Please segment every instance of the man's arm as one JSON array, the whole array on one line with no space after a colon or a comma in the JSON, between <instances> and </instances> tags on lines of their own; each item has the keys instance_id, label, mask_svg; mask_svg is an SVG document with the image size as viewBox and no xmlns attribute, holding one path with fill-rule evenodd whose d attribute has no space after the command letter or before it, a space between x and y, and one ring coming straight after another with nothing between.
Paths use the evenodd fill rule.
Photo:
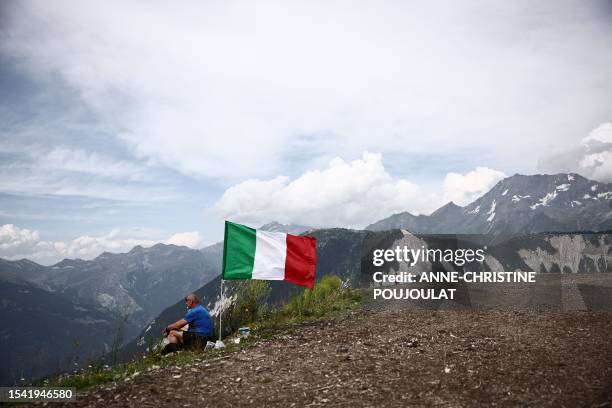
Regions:
<instances>
[{"instance_id":1,"label":"man's arm","mask_svg":"<svg viewBox=\"0 0 612 408\"><path fill-rule=\"evenodd\" d=\"M174 323L167 325L165 329L164 328L164 333L167 333L171 331L172 330L177 330L183 327L189 323L184 319L180 319Z\"/></svg>"}]
</instances>

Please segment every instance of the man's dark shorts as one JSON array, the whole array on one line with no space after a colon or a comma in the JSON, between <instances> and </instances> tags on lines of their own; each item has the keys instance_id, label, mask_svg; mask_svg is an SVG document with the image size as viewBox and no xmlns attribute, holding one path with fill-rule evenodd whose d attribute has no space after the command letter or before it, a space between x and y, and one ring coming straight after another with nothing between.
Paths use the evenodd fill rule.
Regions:
<instances>
[{"instance_id":1,"label":"man's dark shorts","mask_svg":"<svg viewBox=\"0 0 612 408\"><path fill-rule=\"evenodd\" d=\"M212 337L198 335L197 333L188 331L183 333L183 345L186 347L204 347L207 341L212 341Z\"/></svg>"}]
</instances>

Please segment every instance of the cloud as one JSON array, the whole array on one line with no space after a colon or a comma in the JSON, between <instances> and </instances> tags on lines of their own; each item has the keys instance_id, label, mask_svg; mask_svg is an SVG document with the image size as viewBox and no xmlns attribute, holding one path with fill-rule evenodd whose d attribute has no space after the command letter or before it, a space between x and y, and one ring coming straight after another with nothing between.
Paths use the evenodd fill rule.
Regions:
<instances>
[{"instance_id":1,"label":"cloud","mask_svg":"<svg viewBox=\"0 0 612 408\"><path fill-rule=\"evenodd\" d=\"M590 149L595 148L599 145L600 146L610 147L608 145L612 144L612 122L607 122L600 125L596 128L591 131L588 136L582 139L581 144Z\"/></svg>"},{"instance_id":2,"label":"cloud","mask_svg":"<svg viewBox=\"0 0 612 408\"><path fill-rule=\"evenodd\" d=\"M40 152L36 154L37 161L36 166L43 170L48 171L76 172L94 175L103 178L107 178L124 180L139 181L150 179L149 172L146 167L138 165L130 161L116 159L97 152L88 152L81 149L68 148L64 147L54 147L46 152Z\"/></svg>"},{"instance_id":3,"label":"cloud","mask_svg":"<svg viewBox=\"0 0 612 408\"><path fill-rule=\"evenodd\" d=\"M576 145L571 148L545 157L540 161L539 166L543 171L558 172L576 172L588 178L603 182L612 182L612 122L604 122L592 130L586 137L582 138L579 145Z\"/></svg>"},{"instance_id":4,"label":"cloud","mask_svg":"<svg viewBox=\"0 0 612 408\"><path fill-rule=\"evenodd\" d=\"M579 162L579 173L599 181L608 182L612 182L612 123L607 122L600 125L590 132L588 136L582 139L581 143L586 150L584 155Z\"/></svg>"},{"instance_id":5,"label":"cloud","mask_svg":"<svg viewBox=\"0 0 612 408\"><path fill-rule=\"evenodd\" d=\"M461 206L468 204L484 194L500 180L507 176L502 172L485 167L477 167L476 169L465 174L460 174L452 172L447 174L443 182L443 186L444 196L446 201L452 201Z\"/></svg>"},{"instance_id":6,"label":"cloud","mask_svg":"<svg viewBox=\"0 0 612 408\"><path fill-rule=\"evenodd\" d=\"M358 228L394 213L408 210L415 213L432 210L435 204L434 197L406 179L395 179L386 171L382 162L382 155L364 152L361 159L348 162L338 157L333 159L325 169L308 171L293 180L285 175L268 180L250 179L227 189L215 206L218 215L225 218L257 225L273 220L283 223L294 223L316 227L323 226L343 226Z\"/></svg>"},{"instance_id":7,"label":"cloud","mask_svg":"<svg viewBox=\"0 0 612 408\"><path fill-rule=\"evenodd\" d=\"M139 245L149 247L160 241L142 238L133 238L120 236L119 231L115 230L105 235L94 236L86 235L67 241L48 241L41 239L38 231L21 228L12 224L5 224L0 227L0 257L11 260L16 260L26 258L45 265L50 265L66 258L78 258L87 260L95 258L103 252L121 253L130 251L134 246ZM196 248L201 242L198 231L173 234L166 242L178 245L184 245Z\"/></svg>"},{"instance_id":8,"label":"cloud","mask_svg":"<svg viewBox=\"0 0 612 408\"><path fill-rule=\"evenodd\" d=\"M102 201L112 213L101 213L106 222L54 223L64 243L86 233L77 228L105 231L120 223L160 227L169 221L202 231L207 242L219 237L222 224L189 211L197 203L221 202L220 213L266 222L276 215L320 225L360 225L397 211L430 212L445 198L442 191L432 199L430 193L450 171L462 174L481 166L507 172L531 173L542 152L580 147L580 154L573 157L572 167L608 178L606 150L591 150L587 161L578 140L607 117L612 101L612 26L597 2L494 2L446 0L420 3L381 1L374 7L366 2L292 2L279 7L278 2L182 2L179 8L165 2L65 1L27 1L3 3L0 30L0 81L7 96L0 101L0 197L4 223L20 224L14 213L46 214L49 196L56 204L56 213L72 214L82 201ZM344 157L346 169L364 150L382 153L386 160L381 173L366 167L375 184L348 170L348 186L340 184L321 195L309 180L325 185L326 179L306 176L312 168L326 174L332 157ZM456 186L448 194L466 201L471 193ZM293 209L281 199L294 196ZM261 190L281 200L272 202Z\"/></svg>"},{"instance_id":9,"label":"cloud","mask_svg":"<svg viewBox=\"0 0 612 408\"><path fill-rule=\"evenodd\" d=\"M0 227L0 250L3 253L19 253L27 250L37 245L40 241L40 237L37 231L32 231L28 229L21 229L11 224L7 224Z\"/></svg>"},{"instance_id":10,"label":"cloud","mask_svg":"<svg viewBox=\"0 0 612 408\"><path fill-rule=\"evenodd\" d=\"M177 197L177 193L170 186L148 185L134 185L124 184L95 179L88 179L70 178L51 172L46 173L40 169L8 168L0 166L0 191L12 194L41 195L87 197L110 200L130 202L149 203L155 201L164 201L173 199Z\"/></svg>"},{"instance_id":11,"label":"cloud","mask_svg":"<svg viewBox=\"0 0 612 408\"><path fill-rule=\"evenodd\" d=\"M157 174L155 169L131 161L118 159L98 152L62 146L45 147L41 145L27 146L19 146L13 143L4 149L13 155L0 165L0 191L15 194L28 194L89 197L122 201L146 202L167 200L175 198L177 194L172 186Z\"/></svg>"},{"instance_id":12,"label":"cloud","mask_svg":"<svg viewBox=\"0 0 612 408\"><path fill-rule=\"evenodd\" d=\"M374 13L366 3L356 7L352 2L294 3L278 7L277 2L239 3L184 2L177 8L158 1L143 6L132 2L28 1L4 8L1 52L32 76L73 90L79 102L87 106L96 122L101 123L139 159L174 169L190 176L219 178L230 184L249 178L268 178L287 173L286 165L296 156L358 155L363 149L401 155L433 153L444 157L461 153L464 161L484 151L488 161L516 171L531 169L540 152L553 142L566 147L575 142L576 130L612 105L611 32L608 21L595 4L579 7L571 2L538 5L512 2L435 2L414 7L412 3L380 2ZM559 121L558 117L572 117L572 121Z\"/></svg>"},{"instance_id":13,"label":"cloud","mask_svg":"<svg viewBox=\"0 0 612 408\"><path fill-rule=\"evenodd\" d=\"M196 249L202 246L202 240L198 231L189 232L177 233L171 236L166 242L166 244L171 244L181 246L185 246Z\"/></svg>"}]
</instances>

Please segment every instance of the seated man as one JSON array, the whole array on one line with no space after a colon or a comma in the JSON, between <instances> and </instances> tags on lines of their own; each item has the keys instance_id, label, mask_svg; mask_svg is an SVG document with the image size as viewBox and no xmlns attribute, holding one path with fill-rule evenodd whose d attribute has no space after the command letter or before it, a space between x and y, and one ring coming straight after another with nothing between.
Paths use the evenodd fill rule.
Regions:
<instances>
[{"instance_id":1,"label":"seated man","mask_svg":"<svg viewBox=\"0 0 612 408\"><path fill-rule=\"evenodd\" d=\"M162 354L166 354L175 351L181 346L191 346L199 341L205 344L209 340L213 338L213 324L212 319L208 311L199 303L199 299L195 294L191 293L185 299L188 310L185 317L165 327L163 334L168 338L169 344L162 350ZM187 330L181 329L187 325L189 325Z\"/></svg>"}]
</instances>

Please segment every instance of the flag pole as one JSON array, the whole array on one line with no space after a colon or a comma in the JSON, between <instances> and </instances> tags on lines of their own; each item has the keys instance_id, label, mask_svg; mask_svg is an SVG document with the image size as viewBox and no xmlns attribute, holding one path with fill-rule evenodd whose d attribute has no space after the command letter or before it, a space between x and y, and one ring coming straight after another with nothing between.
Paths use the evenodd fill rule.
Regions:
<instances>
[{"instance_id":1,"label":"flag pole","mask_svg":"<svg viewBox=\"0 0 612 408\"><path fill-rule=\"evenodd\" d=\"M219 341L223 340L222 339L222 315L224 302L223 285L224 280L222 275L221 279L220 288L220 299L219 320Z\"/></svg>"}]
</instances>

